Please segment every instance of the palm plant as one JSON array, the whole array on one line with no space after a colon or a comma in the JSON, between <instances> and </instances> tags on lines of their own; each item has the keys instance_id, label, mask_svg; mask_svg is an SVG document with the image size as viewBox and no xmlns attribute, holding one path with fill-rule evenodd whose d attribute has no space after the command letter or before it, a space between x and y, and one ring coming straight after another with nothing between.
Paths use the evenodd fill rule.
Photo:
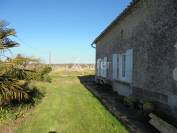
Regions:
<instances>
[{"instance_id":1,"label":"palm plant","mask_svg":"<svg viewBox=\"0 0 177 133\"><path fill-rule=\"evenodd\" d=\"M0 48L1 50L5 50L9 48L12 48L19 45L17 42L13 41L8 37L12 36L16 36L16 32L15 29L7 27L9 25L4 21L0 21Z\"/></svg>"},{"instance_id":2,"label":"palm plant","mask_svg":"<svg viewBox=\"0 0 177 133\"><path fill-rule=\"evenodd\" d=\"M0 97L1 101L0 101L1 103L0 104L3 105L15 100L16 101L20 101L18 102L24 101L29 99L29 96L27 92L19 85L17 80L15 80L10 77L4 76L0 76Z\"/></svg>"},{"instance_id":3,"label":"palm plant","mask_svg":"<svg viewBox=\"0 0 177 133\"><path fill-rule=\"evenodd\" d=\"M27 65L31 63L38 62L38 60L36 59L31 58L27 57L24 57L20 55L16 55L18 56L12 59L7 60L6 63L7 64L8 64L10 69L7 69L6 75L8 75L14 78L14 79L23 80L27 80L31 79L31 74L37 72L33 70L31 70L26 68Z\"/></svg>"},{"instance_id":4,"label":"palm plant","mask_svg":"<svg viewBox=\"0 0 177 133\"><path fill-rule=\"evenodd\" d=\"M2 68L0 71L0 105L7 103L11 101L19 99L18 100L20 101L25 100L29 98L28 93L19 85L17 80L14 80L12 75L10 75L6 76L6 74L7 70L11 69L13 63L9 61L7 62L0 61L0 68ZM2 53L0 54L4 54L4 51L19 45L17 42L11 40L10 37L12 36L16 36L16 32L15 29L11 28L9 28L7 23L4 21L0 21L0 49Z\"/></svg>"}]
</instances>

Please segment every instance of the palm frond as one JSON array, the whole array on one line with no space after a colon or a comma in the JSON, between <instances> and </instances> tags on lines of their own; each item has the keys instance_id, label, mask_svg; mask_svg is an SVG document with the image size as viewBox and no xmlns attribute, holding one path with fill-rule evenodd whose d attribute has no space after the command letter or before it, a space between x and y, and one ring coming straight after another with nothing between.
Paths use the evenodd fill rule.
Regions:
<instances>
[{"instance_id":1,"label":"palm frond","mask_svg":"<svg viewBox=\"0 0 177 133\"><path fill-rule=\"evenodd\" d=\"M1 104L4 104L14 100L16 100L20 102L21 101L30 99L29 98L29 96L27 92L25 92L25 91L18 83L18 81L11 78L7 76L0 76L0 98Z\"/></svg>"},{"instance_id":2,"label":"palm frond","mask_svg":"<svg viewBox=\"0 0 177 133\"><path fill-rule=\"evenodd\" d=\"M13 41L8 37L12 36L16 36L16 32L15 29L7 27L9 25L4 21L0 21L0 50L6 49L18 46L19 44L17 42Z\"/></svg>"}]
</instances>

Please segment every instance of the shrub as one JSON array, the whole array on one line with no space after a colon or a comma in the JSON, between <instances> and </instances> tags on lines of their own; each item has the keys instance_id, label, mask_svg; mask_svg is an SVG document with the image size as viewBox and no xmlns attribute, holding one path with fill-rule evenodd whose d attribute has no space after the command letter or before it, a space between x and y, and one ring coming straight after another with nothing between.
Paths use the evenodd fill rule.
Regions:
<instances>
[{"instance_id":1,"label":"shrub","mask_svg":"<svg viewBox=\"0 0 177 133\"><path fill-rule=\"evenodd\" d=\"M10 105L5 107L0 107L0 123L3 123L7 121L5 120L16 120L17 118L24 117L24 113L29 109L31 108L31 105L25 104L19 104L18 106L14 106Z\"/></svg>"},{"instance_id":2,"label":"shrub","mask_svg":"<svg viewBox=\"0 0 177 133\"><path fill-rule=\"evenodd\" d=\"M6 119L9 119L9 114L11 114L12 113L9 108L4 108L0 107L0 122Z\"/></svg>"},{"instance_id":3,"label":"shrub","mask_svg":"<svg viewBox=\"0 0 177 133\"><path fill-rule=\"evenodd\" d=\"M43 66L45 67L35 68L37 70L33 70L37 72L35 73L33 73L29 74L29 78L32 80L43 81L51 82L51 79L49 75L48 75L52 70L52 68L48 66Z\"/></svg>"},{"instance_id":4,"label":"shrub","mask_svg":"<svg viewBox=\"0 0 177 133\"><path fill-rule=\"evenodd\" d=\"M49 74L52 70L53 69L49 66L45 66L41 71L41 73L40 71L41 75Z\"/></svg>"},{"instance_id":5,"label":"shrub","mask_svg":"<svg viewBox=\"0 0 177 133\"><path fill-rule=\"evenodd\" d=\"M135 97L131 96L126 97L124 98L124 102L129 106L135 108L137 108L139 103L139 99Z\"/></svg>"},{"instance_id":6,"label":"shrub","mask_svg":"<svg viewBox=\"0 0 177 133\"><path fill-rule=\"evenodd\" d=\"M35 71L25 69L21 68L12 68L3 75L6 75L12 78L19 80L30 80L30 75L31 73L35 73Z\"/></svg>"},{"instance_id":7,"label":"shrub","mask_svg":"<svg viewBox=\"0 0 177 133\"><path fill-rule=\"evenodd\" d=\"M29 88L29 92L28 93L31 98L31 101L29 101L33 104L39 101L41 101L39 100L43 98L41 97L44 97L45 92L41 92L36 86L30 86Z\"/></svg>"},{"instance_id":8,"label":"shrub","mask_svg":"<svg viewBox=\"0 0 177 133\"><path fill-rule=\"evenodd\" d=\"M150 113L154 111L154 107L153 103L152 103L148 101L144 101L143 106L143 112L146 113Z\"/></svg>"},{"instance_id":9,"label":"shrub","mask_svg":"<svg viewBox=\"0 0 177 133\"><path fill-rule=\"evenodd\" d=\"M48 75L44 75L43 77L43 81L50 82L52 81L51 77Z\"/></svg>"},{"instance_id":10,"label":"shrub","mask_svg":"<svg viewBox=\"0 0 177 133\"><path fill-rule=\"evenodd\" d=\"M0 64L0 106L11 105L11 103L20 103L25 102L30 100L31 98L28 93L31 91L25 86L27 85L24 84L17 81L19 80L27 80L29 79L28 75L31 70L27 70L25 69L27 65L31 63L38 62L38 60L21 56L22 55L18 55L18 56L12 59L7 57L7 59L2 61L1 59ZM8 48L12 48L19 45L18 43L12 40L10 36L15 36L16 34L15 29L11 28L10 29L4 21L0 21L0 48L1 52L0 55L4 54L4 53ZM47 68L43 69L42 73L46 73L50 72L50 68ZM0 113L5 114L9 111L5 110L2 110L1 108Z\"/></svg>"},{"instance_id":11,"label":"shrub","mask_svg":"<svg viewBox=\"0 0 177 133\"><path fill-rule=\"evenodd\" d=\"M18 80L18 85L24 89L28 87L28 81L22 80Z\"/></svg>"},{"instance_id":12,"label":"shrub","mask_svg":"<svg viewBox=\"0 0 177 133\"><path fill-rule=\"evenodd\" d=\"M4 76L0 76L0 101L1 101L0 105L7 104L11 102L12 101L19 101L17 102L25 101L29 99L29 96L25 90L19 85L17 80L12 79L9 77Z\"/></svg>"}]
</instances>

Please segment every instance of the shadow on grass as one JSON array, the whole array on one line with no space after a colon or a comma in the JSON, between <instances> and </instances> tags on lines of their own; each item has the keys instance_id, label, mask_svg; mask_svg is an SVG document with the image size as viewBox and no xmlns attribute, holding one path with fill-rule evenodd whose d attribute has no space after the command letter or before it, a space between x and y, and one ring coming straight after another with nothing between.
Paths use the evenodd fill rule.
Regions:
<instances>
[{"instance_id":1,"label":"shadow on grass","mask_svg":"<svg viewBox=\"0 0 177 133\"><path fill-rule=\"evenodd\" d=\"M30 90L28 93L30 97L30 99L31 100L27 101L33 105L37 102L39 102L45 95L44 91L43 93L35 86L31 89Z\"/></svg>"},{"instance_id":2,"label":"shadow on grass","mask_svg":"<svg viewBox=\"0 0 177 133\"><path fill-rule=\"evenodd\" d=\"M129 129L125 124L124 122L120 121L118 117L111 111L110 112L110 108L102 101L109 100L105 97L111 97L111 99L115 99L119 98L116 93L112 91L112 87L110 85L106 85L98 84L95 82L95 76L93 75L88 75L84 76L78 76L78 80L79 79L81 84L90 92L91 92L91 93L94 97L100 101L100 102L105 108L107 110L115 117L119 120L119 122L123 125L129 130Z\"/></svg>"},{"instance_id":3,"label":"shadow on grass","mask_svg":"<svg viewBox=\"0 0 177 133\"><path fill-rule=\"evenodd\" d=\"M123 98L115 92L113 90L111 86L107 85L96 84L94 75L87 75L85 76L78 76L78 80L79 79L81 84L98 99L103 106L114 116L131 132L142 132L147 133L151 132L154 133L158 133L158 131L156 130L146 122L142 119L139 117L139 112L138 112L134 109L128 107L123 104Z\"/></svg>"},{"instance_id":4,"label":"shadow on grass","mask_svg":"<svg viewBox=\"0 0 177 133\"><path fill-rule=\"evenodd\" d=\"M85 85L87 84L85 83L94 82L95 78L95 75L86 75L84 76L78 76L79 81L80 79L80 84L81 82L84 86Z\"/></svg>"},{"instance_id":5,"label":"shadow on grass","mask_svg":"<svg viewBox=\"0 0 177 133\"><path fill-rule=\"evenodd\" d=\"M78 76L78 80L79 79L81 84L89 91L94 95L94 92L92 91L97 90L97 92L101 94L106 92L107 93L115 96L116 95L117 97L117 93L114 92L111 85L105 84L97 84L95 81L95 75L87 75L83 76ZM100 97L96 96L95 97L100 100L101 100ZM91 87L88 87L89 86Z\"/></svg>"}]
</instances>

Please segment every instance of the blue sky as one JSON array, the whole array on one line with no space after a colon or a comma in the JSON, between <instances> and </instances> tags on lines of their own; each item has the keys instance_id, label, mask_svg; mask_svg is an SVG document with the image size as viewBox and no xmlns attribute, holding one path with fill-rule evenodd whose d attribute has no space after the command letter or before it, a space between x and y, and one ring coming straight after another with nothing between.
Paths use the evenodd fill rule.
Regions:
<instances>
[{"instance_id":1,"label":"blue sky","mask_svg":"<svg viewBox=\"0 0 177 133\"><path fill-rule=\"evenodd\" d=\"M52 63L95 63L95 49L91 48L90 44L105 28L125 7L129 4L130 0L1 0L1 4L0 11L1 12L0 19L4 19L9 22L11 27L15 28L17 32L17 36L16 40L21 44L19 48L14 48L12 51L14 56L18 53L28 56L40 58L46 63L48 63L49 53L51 51L51 57Z\"/></svg>"}]
</instances>

